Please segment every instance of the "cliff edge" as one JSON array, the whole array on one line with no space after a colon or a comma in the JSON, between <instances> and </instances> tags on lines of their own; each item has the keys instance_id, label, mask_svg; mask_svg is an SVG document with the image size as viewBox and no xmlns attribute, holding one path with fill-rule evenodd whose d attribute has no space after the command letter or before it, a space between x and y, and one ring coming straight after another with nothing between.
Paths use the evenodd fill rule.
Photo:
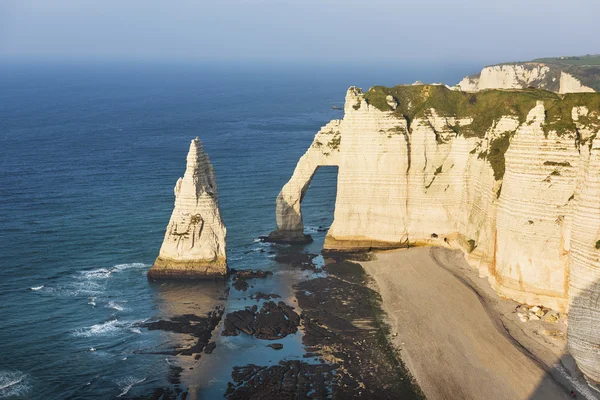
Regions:
<instances>
[{"instance_id":1,"label":"cliff edge","mask_svg":"<svg viewBox=\"0 0 600 400\"><path fill-rule=\"evenodd\" d=\"M589 380L600 383L600 353L591 350L600 347L600 308L595 304L600 292L600 191L600 93L576 93L560 95L543 90L487 90L474 93L452 90L439 84L389 87L374 87L365 93L353 86L347 91L344 119L332 121L319 132L276 201L278 227L271 238L304 238L301 209L301 203L316 168L329 165L338 166L338 188L333 222L325 239L325 248L347 251L430 245L461 248L469 261L500 295L531 305L541 305L563 312L569 311L569 347Z\"/></svg>"},{"instance_id":2,"label":"cliff edge","mask_svg":"<svg viewBox=\"0 0 600 400\"><path fill-rule=\"evenodd\" d=\"M217 187L213 168L208 157L204 152L201 142L197 138L191 141L187 159L187 166L183 178L179 178L174 189L175 197L174 209L167 227L164 239L158 256L154 264L148 272L148 277L152 279L164 278L189 279L219 277L227 275L226 250L226 230L220 215Z\"/></svg>"}]
</instances>

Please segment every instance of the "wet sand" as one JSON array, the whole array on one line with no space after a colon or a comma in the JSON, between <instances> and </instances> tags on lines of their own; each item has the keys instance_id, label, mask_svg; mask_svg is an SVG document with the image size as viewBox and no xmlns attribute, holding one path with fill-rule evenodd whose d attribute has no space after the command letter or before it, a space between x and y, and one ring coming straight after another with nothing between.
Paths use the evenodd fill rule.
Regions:
<instances>
[{"instance_id":1,"label":"wet sand","mask_svg":"<svg viewBox=\"0 0 600 400\"><path fill-rule=\"evenodd\" d=\"M400 350L401 357L428 399L511 399L569 399L570 386L555 377L545 363L558 362L559 356L552 350L536 349L537 353L544 353L541 358L530 353L504 325L500 314L485 299L492 296L484 291L475 290L459 275L461 270L470 268L461 254L442 248L414 248L410 249L376 253L376 260L360 263L374 280L383 299L383 307L392 330L392 341Z\"/></svg>"}]
</instances>

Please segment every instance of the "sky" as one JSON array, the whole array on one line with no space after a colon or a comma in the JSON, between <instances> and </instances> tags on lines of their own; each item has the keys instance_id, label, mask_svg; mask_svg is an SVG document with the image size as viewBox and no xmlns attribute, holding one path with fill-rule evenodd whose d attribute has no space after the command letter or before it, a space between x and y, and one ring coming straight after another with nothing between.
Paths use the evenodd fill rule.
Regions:
<instances>
[{"instance_id":1,"label":"sky","mask_svg":"<svg viewBox=\"0 0 600 400\"><path fill-rule=\"evenodd\" d=\"M597 21L600 14L599 0L360 0L164 0L0 0L0 59L121 60L273 62L312 63L393 63L418 64L437 62L453 63L474 62L489 64L500 62L527 60L538 57L600 53Z\"/></svg>"}]
</instances>

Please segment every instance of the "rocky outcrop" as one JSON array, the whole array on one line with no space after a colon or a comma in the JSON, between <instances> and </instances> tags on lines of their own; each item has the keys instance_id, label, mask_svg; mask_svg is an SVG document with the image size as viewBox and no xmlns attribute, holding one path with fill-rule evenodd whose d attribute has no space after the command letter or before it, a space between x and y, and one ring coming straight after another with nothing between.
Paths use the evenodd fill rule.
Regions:
<instances>
[{"instance_id":1,"label":"rocky outcrop","mask_svg":"<svg viewBox=\"0 0 600 400\"><path fill-rule=\"evenodd\" d=\"M175 195L175 204L158 257L148 273L149 278L178 278L187 279L218 277L227 275L226 250L225 238L226 230L220 215L217 187L213 168L208 157L204 152L201 142L197 138L191 141L187 159L187 166L184 176L177 181L174 191Z\"/></svg>"},{"instance_id":2,"label":"rocky outcrop","mask_svg":"<svg viewBox=\"0 0 600 400\"><path fill-rule=\"evenodd\" d=\"M350 251L420 245L437 245L463 248L469 262L502 295L533 306L540 305L564 313L571 307L569 325L572 352L588 377L597 381L600 376L600 356L591 350L600 347L600 310L598 306L600 271L600 142L595 138L600 132L600 94L568 94L563 96L540 90L512 91L488 90L477 93L454 91L443 86L413 85L390 88L374 87L365 93L354 87L347 91L344 118L322 129L277 198L277 229L271 236L304 239L300 203L316 169L324 165L338 166L338 184L334 220L325 239L325 249ZM324 132L330 132L335 125L336 151L323 150Z\"/></svg>"},{"instance_id":3,"label":"rocky outcrop","mask_svg":"<svg viewBox=\"0 0 600 400\"><path fill-rule=\"evenodd\" d=\"M555 65L538 62L529 62L525 63L505 64L485 67L479 74L466 77L458 83L455 89L470 92L474 92L487 89L515 89L538 88L560 93L594 92L594 89L585 85L577 78L570 73L565 71L560 67Z\"/></svg>"}]
</instances>

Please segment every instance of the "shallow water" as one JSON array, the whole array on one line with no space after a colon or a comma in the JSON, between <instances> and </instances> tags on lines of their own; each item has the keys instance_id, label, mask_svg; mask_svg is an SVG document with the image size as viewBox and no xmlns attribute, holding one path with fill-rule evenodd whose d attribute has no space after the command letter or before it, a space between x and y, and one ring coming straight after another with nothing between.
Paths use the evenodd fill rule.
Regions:
<instances>
[{"instance_id":1,"label":"shallow water","mask_svg":"<svg viewBox=\"0 0 600 400\"><path fill-rule=\"evenodd\" d=\"M173 204L173 185L185 170L185 155L191 139L199 135L215 167L223 217L228 230L228 260L233 269L258 268L271 270L275 274L244 293L232 291L225 305L228 312L255 303L247 297L254 291L277 293L293 305L291 284L308 272L295 271L274 261L271 246L254 240L275 228L274 199L319 128L331 119L343 116L330 106L342 104L348 85L409 83L415 80L455 82L474 68L354 68L125 65L98 66L4 65L0 70L0 308L0 398L111 398L145 393L149 388L168 384L167 373L175 358L157 353L181 342L180 335L140 328L142 322L191 312L206 313L222 302L223 283L148 283L145 274L158 252ZM283 339L284 349L278 352L264 347L266 343L252 338L216 336L217 349L197 362L190 357L183 376L196 396L208 398L222 395L231 366L249 362L276 363L280 358L302 356L301 333ZM304 249L317 254L325 234L316 232L318 226L330 226L333 215L337 169L326 167L317 173L303 205L307 231L314 231L315 242Z\"/></svg>"}]
</instances>

